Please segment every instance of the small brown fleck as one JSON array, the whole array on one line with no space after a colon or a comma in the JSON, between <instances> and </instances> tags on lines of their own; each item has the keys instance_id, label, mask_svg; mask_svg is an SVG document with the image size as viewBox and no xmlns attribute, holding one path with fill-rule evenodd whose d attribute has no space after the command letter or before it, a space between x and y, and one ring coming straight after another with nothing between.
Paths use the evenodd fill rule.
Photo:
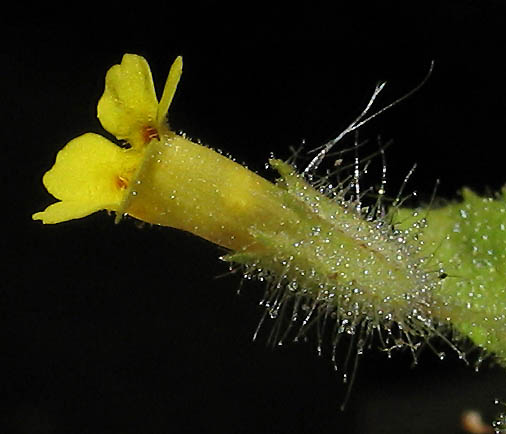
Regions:
<instances>
[{"instance_id":1,"label":"small brown fleck","mask_svg":"<svg viewBox=\"0 0 506 434\"><path fill-rule=\"evenodd\" d=\"M123 190L127 188L128 186L128 179L125 178L120 175L116 177L116 185L119 189Z\"/></svg>"},{"instance_id":2,"label":"small brown fleck","mask_svg":"<svg viewBox=\"0 0 506 434\"><path fill-rule=\"evenodd\" d=\"M145 126L144 126L142 131L143 135L143 139L145 144L149 143L151 140L155 139L159 140L159 136L158 131L154 127L147 125Z\"/></svg>"}]
</instances>

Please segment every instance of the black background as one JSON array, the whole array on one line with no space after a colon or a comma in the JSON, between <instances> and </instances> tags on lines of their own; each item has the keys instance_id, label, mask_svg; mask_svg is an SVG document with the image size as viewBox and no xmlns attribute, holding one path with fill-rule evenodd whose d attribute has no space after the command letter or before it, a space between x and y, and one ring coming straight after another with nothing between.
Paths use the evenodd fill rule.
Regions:
<instances>
[{"instance_id":1,"label":"black background","mask_svg":"<svg viewBox=\"0 0 506 434\"><path fill-rule=\"evenodd\" d=\"M417 189L421 201L429 199L436 179L440 178L439 196L454 200L463 184L482 192L498 190L504 182L504 126L506 118L505 7L500 1L410 2L354 3L354 7L320 8L233 5L219 10L213 3L179 12L171 3L116 5L113 12L87 4L23 10L2 16L2 245L3 254L0 299L0 431L7 433L74 433L105 434L190 432L251 433L458 433L460 413L474 407L490 419L497 411L493 398L506 398L504 372L485 363L478 374L451 353L441 362L429 350L422 354L419 367L411 368L411 356L400 352L389 361L384 353L371 349L362 359L346 411L338 411L346 390L333 370L327 353L318 358L313 342L272 349L265 344L266 330L255 343L250 339L261 315L262 283L245 282L238 297L239 276L215 277L229 270L218 258L222 250L190 235L166 228L139 227L130 219L116 226L106 212L54 226L43 226L29 217L53 201L39 181L59 150L70 139L90 130L105 135L95 115L106 70L126 52L141 54L148 59L159 91L176 54L184 57L184 74L170 113L172 127L227 152L266 177L274 175L263 167L271 151L283 159L305 139L308 150L336 135L362 110L378 80L390 82L377 104L385 105L410 90L426 75L431 60L436 61L432 77L418 93L365 127L361 136L372 140L367 152L377 150L376 135L395 140L387 152L389 190L395 193L412 164L419 163L408 189ZM377 182L379 171L370 175Z\"/></svg>"}]
</instances>

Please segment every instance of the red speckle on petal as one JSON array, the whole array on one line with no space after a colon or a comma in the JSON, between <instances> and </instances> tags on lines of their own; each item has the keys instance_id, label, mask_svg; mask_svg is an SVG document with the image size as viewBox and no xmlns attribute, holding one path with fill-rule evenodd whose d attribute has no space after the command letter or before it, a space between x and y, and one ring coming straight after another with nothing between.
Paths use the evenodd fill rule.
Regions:
<instances>
[{"instance_id":1,"label":"red speckle on petal","mask_svg":"<svg viewBox=\"0 0 506 434\"><path fill-rule=\"evenodd\" d=\"M143 127L142 132L143 139L145 144L149 143L151 140L155 139L159 139L159 135L157 130L154 127L147 125Z\"/></svg>"},{"instance_id":2,"label":"red speckle on petal","mask_svg":"<svg viewBox=\"0 0 506 434\"><path fill-rule=\"evenodd\" d=\"M117 176L116 181L116 185L118 189L123 190L127 188L128 186L128 179L125 178L121 176Z\"/></svg>"}]
</instances>

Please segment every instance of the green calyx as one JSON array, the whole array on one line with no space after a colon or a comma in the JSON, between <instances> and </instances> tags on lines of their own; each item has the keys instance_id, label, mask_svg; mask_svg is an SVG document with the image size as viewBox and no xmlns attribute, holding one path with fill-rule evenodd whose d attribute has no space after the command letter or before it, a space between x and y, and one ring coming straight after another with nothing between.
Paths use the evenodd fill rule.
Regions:
<instances>
[{"instance_id":1,"label":"green calyx","mask_svg":"<svg viewBox=\"0 0 506 434\"><path fill-rule=\"evenodd\" d=\"M334 197L327 191L318 191L291 166L278 160L271 160L271 165L281 176L276 185L284 208L289 209L296 219L285 224L281 221L278 229L270 231L253 227L249 228L255 240L254 246L226 256L226 260L244 265L246 274L252 274L268 280L268 304L271 316L276 317L289 301L307 300L307 311L315 313L314 317L327 316L330 311L337 324L335 328L353 335L365 328L365 337L371 336L374 330L386 336L385 347L415 342L416 337L434 335L431 313L431 294L442 284L439 275L426 264L427 259L420 254L420 243L416 240L421 228L418 222L403 230L392 229L388 219L360 208L359 202L350 199L338 188Z\"/></svg>"}]
</instances>

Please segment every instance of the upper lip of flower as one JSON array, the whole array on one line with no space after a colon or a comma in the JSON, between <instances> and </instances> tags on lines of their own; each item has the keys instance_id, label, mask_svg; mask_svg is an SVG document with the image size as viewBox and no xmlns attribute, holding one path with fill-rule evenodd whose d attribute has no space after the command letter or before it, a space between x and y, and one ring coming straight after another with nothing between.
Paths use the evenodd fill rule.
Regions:
<instances>
[{"instance_id":1,"label":"upper lip of flower","mask_svg":"<svg viewBox=\"0 0 506 434\"><path fill-rule=\"evenodd\" d=\"M161 128L165 125L167 114L178 84L182 71L182 57L177 57L170 70L160 102L157 101L155 90L149 65L143 57L129 54L125 54L121 63L110 68L106 75L104 93L98 102L97 114L102 126L120 140L125 140L133 147L139 147L144 145L154 137L158 136Z\"/></svg>"}]
</instances>

